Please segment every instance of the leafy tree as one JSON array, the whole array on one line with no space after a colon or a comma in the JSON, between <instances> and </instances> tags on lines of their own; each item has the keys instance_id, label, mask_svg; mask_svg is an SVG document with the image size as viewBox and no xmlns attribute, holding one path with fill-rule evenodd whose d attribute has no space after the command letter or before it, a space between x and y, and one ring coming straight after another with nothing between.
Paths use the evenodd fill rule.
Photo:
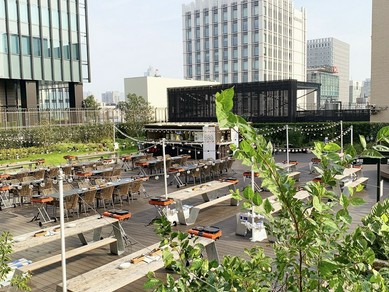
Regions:
<instances>
[{"instance_id":1,"label":"leafy tree","mask_svg":"<svg viewBox=\"0 0 389 292\"><path fill-rule=\"evenodd\" d=\"M10 260L9 256L12 252L12 235L8 232L3 232L0 236L0 282L5 279L8 273L11 272L11 268L7 264ZM13 277L10 284L20 290L29 291L31 290L27 283L30 277L30 273L26 275L18 275ZM1 289L1 284L0 287Z\"/></svg>"},{"instance_id":2,"label":"leafy tree","mask_svg":"<svg viewBox=\"0 0 389 292\"><path fill-rule=\"evenodd\" d=\"M95 110L99 109L99 105L94 96L92 95L88 95L83 101L83 107L87 109L90 109Z\"/></svg>"},{"instance_id":3,"label":"leafy tree","mask_svg":"<svg viewBox=\"0 0 389 292\"><path fill-rule=\"evenodd\" d=\"M123 127L129 135L134 136L141 136L143 129L144 125L153 121L153 109L148 102L145 101L144 98L135 94L128 94L126 100L118 103L118 109L124 114L126 125Z\"/></svg>"},{"instance_id":4,"label":"leafy tree","mask_svg":"<svg viewBox=\"0 0 389 292\"><path fill-rule=\"evenodd\" d=\"M343 192L339 197L329 188L335 184L335 175L340 174L358 155L352 146L347 148L342 159L338 153L341 147L334 143L315 142L314 154L322 161L317 170L321 176L322 182L309 182L303 187L311 195L304 201L294 198L299 189L292 178L276 166L273 156L272 144L268 142L261 136L242 118L232 113L234 89L228 89L216 95L216 111L220 127L238 127L243 138L238 147L232 146L235 157L258 172L262 179L262 186L275 195L282 209L276 216L272 215L272 205L268 199L263 199L260 193L253 191L249 185L242 193L238 190L234 193L234 198L242 201L245 208L253 207L267 218L266 229L275 239L273 246L275 257L268 257L260 246L247 251L248 260L233 256L225 256L220 265L198 256L200 247L191 245L188 239L188 234L172 230L169 222L163 217L157 224L156 232L162 237L161 246L170 246L170 249L164 249L163 258L166 266L172 267L179 277L167 276L166 282L156 278L153 273L149 273L145 287L157 291L379 291L387 291L389 285L386 281L388 272L383 269L382 274L372 266L376 256L372 244L375 234L367 227L350 230L351 218L348 207L362 205L364 200L354 194L363 188L350 189L347 195ZM384 129L377 134L377 140L389 139L388 129ZM363 154L379 157L379 151L364 149ZM382 244L388 245L388 237L382 237Z\"/></svg>"}]
</instances>

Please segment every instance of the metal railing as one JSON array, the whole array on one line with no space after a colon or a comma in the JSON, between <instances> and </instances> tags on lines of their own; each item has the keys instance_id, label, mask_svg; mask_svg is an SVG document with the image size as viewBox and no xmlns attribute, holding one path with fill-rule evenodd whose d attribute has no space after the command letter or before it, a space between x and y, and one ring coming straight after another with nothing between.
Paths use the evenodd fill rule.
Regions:
<instances>
[{"instance_id":1,"label":"metal railing","mask_svg":"<svg viewBox=\"0 0 389 292\"><path fill-rule=\"evenodd\" d=\"M4 109L0 110L0 128L4 129L37 127L44 125L58 125L62 126L69 125L96 124L100 124L116 122L120 122L122 119L121 112L115 109L102 109L96 110L75 108L73 109L58 110L20 109L16 109L12 110L8 109Z\"/></svg>"}]
</instances>

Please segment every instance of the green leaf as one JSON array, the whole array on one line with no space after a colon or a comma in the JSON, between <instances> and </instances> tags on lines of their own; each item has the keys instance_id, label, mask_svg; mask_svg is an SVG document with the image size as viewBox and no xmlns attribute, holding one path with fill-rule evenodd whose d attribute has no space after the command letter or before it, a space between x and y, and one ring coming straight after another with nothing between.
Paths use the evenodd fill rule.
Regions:
<instances>
[{"instance_id":1,"label":"green leaf","mask_svg":"<svg viewBox=\"0 0 389 292\"><path fill-rule=\"evenodd\" d=\"M263 201L261 195L257 193L255 193L253 199L253 201L254 205L259 206L261 205Z\"/></svg>"},{"instance_id":2,"label":"green leaf","mask_svg":"<svg viewBox=\"0 0 389 292\"><path fill-rule=\"evenodd\" d=\"M340 205L344 207L345 208L347 208L349 204L349 200L348 200L347 196L346 196L342 193L339 201Z\"/></svg>"},{"instance_id":3,"label":"green leaf","mask_svg":"<svg viewBox=\"0 0 389 292\"><path fill-rule=\"evenodd\" d=\"M272 206L268 199L266 199L264 203L264 208L265 212L269 214L272 210Z\"/></svg>"},{"instance_id":4,"label":"green leaf","mask_svg":"<svg viewBox=\"0 0 389 292\"><path fill-rule=\"evenodd\" d=\"M194 259L192 263L190 268L192 271L197 270L201 268L203 263L202 264L203 260L200 258L196 258L198 259Z\"/></svg>"},{"instance_id":5,"label":"green leaf","mask_svg":"<svg viewBox=\"0 0 389 292\"><path fill-rule=\"evenodd\" d=\"M373 148L378 151L387 152L389 152L389 147L382 145L374 145Z\"/></svg>"},{"instance_id":6,"label":"green leaf","mask_svg":"<svg viewBox=\"0 0 389 292\"><path fill-rule=\"evenodd\" d=\"M313 206L320 214L322 211L322 206L320 201L318 197L317 196L313 196Z\"/></svg>"},{"instance_id":7,"label":"green leaf","mask_svg":"<svg viewBox=\"0 0 389 292\"><path fill-rule=\"evenodd\" d=\"M150 278L152 279L147 280L143 287L145 289L152 289L161 283L161 281L160 280L155 278Z\"/></svg>"},{"instance_id":8,"label":"green leaf","mask_svg":"<svg viewBox=\"0 0 389 292\"><path fill-rule=\"evenodd\" d=\"M331 274L339 268L339 267L335 262L327 260L322 260L319 264L319 269L320 273L326 276L330 275Z\"/></svg>"},{"instance_id":9,"label":"green leaf","mask_svg":"<svg viewBox=\"0 0 389 292\"><path fill-rule=\"evenodd\" d=\"M243 194L244 198L251 201L252 200L254 196L254 192L251 188L250 186L246 186L243 192Z\"/></svg>"},{"instance_id":10,"label":"green leaf","mask_svg":"<svg viewBox=\"0 0 389 292\"><path fill-rule=\"evenodd\" d=\"M331 142L327 144L324 147L324 151L335 152L340 151L341 149L341 148L338 144Z\"/></svg>"},{"instance_id":11,"label":"green leaf","mask_svg":"<svg viewBox=\"0 0 389 292\"><path fill-rule=\"evenodd\" d=\"M389 143L389 126L386 126L382 128L378 131L377 136L377 141L375 142L380 142L384 141L388 143Z\"/></svg>"},{"instance_id":12,"label":"green leaf","mask_svg":"<svg viewBox=\"0 0 389 292\"><path fill-rule=\"evenodd\" d=\"M349 201L351 205L356 206L358 206L362 205L366 203L364 199L357 197L352 197Z\"/></svg>"},{"instance_id":13,"label":"green leaf","mask_svg":"<svg viewBox=\"0 0 389 292\"><path fill-rule=\"evenodd\" d=\"M324 220L323 223L325 225L331 228L331 229L338 230L338 227L334 221L330 220Z\"/></svg>"},{"instance_id":14,"label":"green leaf","mask_svg":"<svg viewBox=\"0 0 389 292\"><path fill-rule=\"evenodd\" d=\"M362 146L363 149L365 150L367 146L366 140L364 136L363 135L359 135L360 142Z\"/></svg>"},{"instance_id":15,"label":"green leaf","mask_svg":"<svg viewBox=\"0 0 389 292\"><path fill-rule=\"evenodd\" d=\"M378 158L384 158L384 157L381 153L374 149L365 149L360 155L360 157Z\"/></svg>"}]
</instances>

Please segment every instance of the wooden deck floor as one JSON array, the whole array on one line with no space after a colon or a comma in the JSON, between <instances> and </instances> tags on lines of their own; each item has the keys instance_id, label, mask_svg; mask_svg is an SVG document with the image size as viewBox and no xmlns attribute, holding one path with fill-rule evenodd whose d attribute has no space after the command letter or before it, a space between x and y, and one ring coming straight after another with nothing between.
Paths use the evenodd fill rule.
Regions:
<instances>
[{"instance_id":1,"label":"wooden deck floor","mask_svg":"<svg viewBox=\"0 0 389 292\"><path fill-rule=\"evenodd\" d=\"M240 210L239 206L230 206L228 201L201 211L196 225L214 225L220 227L223 232L222 238L216 242L220 256L227 255L243 255L244 249L258 245L262 246L267 254L272 255L271 245L266 241L259 243L251 243L248 237L235 236L236 220L236 213ZM147 203L147 199L141 198L123 206L124 209L128 209L134 214L131 219L122 223L123 227L131 242L122 256L143 248L157 242L158 238L153 231L153 226L146 226L156 215L156 209ZM24 207L11 208L0 211L1 231L8 230L15 236L40 229L36 222L27 222L34 216L35 208L31 206L22 206ZM109 250L105 247L75 257L67 261L67 278L69 279L114 260L118 258L118 256L108 254ZM31 282L32 291L55 291L56 285L62 281L61 263L57 263L34 272ZM364 166L364 175L369 177L368 188L358 195L368 201L365 205L352 210L354 221L356 225L364 215L369 211L371 206L376 200L376 166ZM12 255L12 259L25 258L35 261L60 252L60 242L56 241L38 248L34 248L19 252ZM309 173L308 163L312 156L308 154L293 154L290 159L299 161L298 169L301 173L301 185L315 176ZM149 196L158 196L163 194L163 180L156 180L152 179L144 184ZM236 161L233 168L237 172L233 175L240 180L238 187L241 189L250 182L243 181L242 172L249 170ZM143 286L145 277L117 291L144 291ZM66 248L72 248L80 246L78 237L66 239ZM389 183L384 182L384 198L388 195ZM108 236L112 228L104 228L102 236ZM275 159L281 161L286 158L278 154ZM176 186L169 186L168 191L172 192L176 190ZM189 226L177 226L181 230L187 230ZM165 271L161 270L159 274L163 277ZM80 217L86 216L82 213Z\"/></svg>"}]
</instances>

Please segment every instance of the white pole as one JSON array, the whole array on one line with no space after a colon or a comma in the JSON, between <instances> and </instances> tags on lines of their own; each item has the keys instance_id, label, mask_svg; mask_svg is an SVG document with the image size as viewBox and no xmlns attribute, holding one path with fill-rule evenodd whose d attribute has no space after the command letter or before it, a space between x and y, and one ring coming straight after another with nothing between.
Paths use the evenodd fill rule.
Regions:
<instances>
[{"instance_id":1,"label":"white pole","mask_svg":"<svg viewBox=\"0 0 389 292\"><path fill-rule=\"evenodd\" d=\"M60 219L60 227L61 249L61 253L62 275L62 279L63 291L67 291L66 263L65 242L65 232L64 211L64 205L63 184L63 173L61 168L58 175L59 197Z\"/></svg>"},{"instance_id":2,"label":"white pole","mask_svg":"<svg viewBox=\"0 0 389 292\"><path fill-rule=\"evenodd\" d=\"M251 185L253 192L255 192L254 179L254 157L252 157L252 161L251 174ZM252 212L251 216L252 220L252 227L254 227L255 221L254 219L255 215L254 217L255 211L255 207L253 203L252 206Z\"/></svg>"},{"instance_id":3,"label":"white pole","mask_svg":"<svg viewBox=\"0 0 389 292\"><path fill-rule=\"evenodd\" d=\"M115 123L113 123L113 138L114 148L115 146L115 141L116 143L115 136Z\"/></svg>"},{"instance_id":4,"label":"white pole","mask_svg":"<svg viewBox=\"0 0 389 292\"><path fill-rule=\"evenodd\" d=\"M288 126L287 124L285 128L286 130L286 136L287 152L286 156L287 158L287 164L289 164L289 139L288 130Z\"/></svg>"},{"instance_id":5,"label":"white pole","mask_svg":"<svg viewBox=\"0 0 389 292\"><path fill-rule=\"evenodd\" d=\"M351 143L352 146L353 144L353 125L351 125L350 128Z\"/></svg>"},{"instance_id":6,"label":"white pole","mask_svg":"<svg viewBox=\"0 0 389 292\"><path fill-rule=\"evenodd\" d=\"M340 121L341 133L341 138L340 136L341 142L341 153L343 153L343 123L344 122Z\"/></svg>"},{"instance_id":7,"label":"white pole","mask_svg":"<svg viewBox=\"0 0 389 292\"><path fill-rule=\"evenodd\" d=\"M162 141L162 146L163 158L164 174L164 184L165 192L165 196L166 200L168 198L167 187L167 173L166 162L165 145L165 138L163 138Z\"/></svg>"}]
</instances>

